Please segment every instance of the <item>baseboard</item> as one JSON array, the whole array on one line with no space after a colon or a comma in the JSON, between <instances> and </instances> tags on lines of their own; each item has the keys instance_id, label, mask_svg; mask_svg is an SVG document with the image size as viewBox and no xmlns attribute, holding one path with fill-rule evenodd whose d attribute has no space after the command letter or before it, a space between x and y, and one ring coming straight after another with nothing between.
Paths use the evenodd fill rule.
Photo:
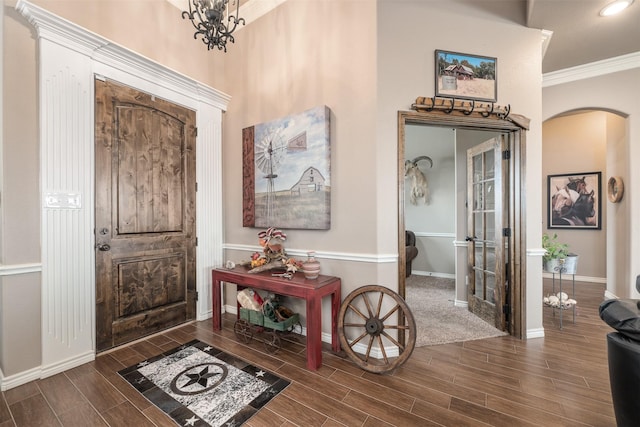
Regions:
<instances>
[{"instance_id":1,"label":"baseboard","mask_svg":"<svg viewBox=\"0 0 640 427\"><path fill-rule=\"evenodd\" d=\"M43 366L40 368L41 374L41 378L46 378L95 360L95 351L91 350L86 352L65 360L63 360L47 366Z\"/></svg>"},{"instance_id":2,"label":"baseboard","mask_svg":"<svg viewBox=\"0 0 640 427\"><path fill-rule=\"evenodd\" d=\"M412 270L412 275L423 276L435 277L451 279L455 279L455 274L443 273L426 271L422 271Z\"/></svg>"},{"instance_id":3,"label":"baseboard","mask_svg":"<svg viewBox=\"0 0 640 427\"><path fill-rule=\"evenodd\" d=\"M609 290L605 289L604 295L604 299L607 300L615 299L619 299L620 298L616 295L610 292Z\"/></svg>"},{"instance_id":4,"label":"baseboard","mask_svg":"<svg viewBox=\"0 0 640 427\"><path fill-rule=\"evenodd\" d=\"M0 373L0 389L3 391L22 385L35 380L46 378L95 360L95 352L89 351L72 358L44 367L42 366L37 367L26 370L14 375L11 375L6 377Z\"/></svg>"},{"instance_id":5,"label":"baseboard","mask_svg":"<svg viewBox=\"0 0 640 427\"><path fill-rule=\"evenodd\" d=\"M32 381L37 380L41 378L41 371L40 367L36 367L16 374L5 377L2 375L0 375L0 390L5 391L25 384Z\"/></svg>"},{"instance_id":6,"label":"baseboard","mask_svg":"<svg viewBox=\"0 0 640 427\"><path fill-rule=\"evenodd\" d=\"M526 332L526 339L543 338L545 337L544 328L539 328L537 329L528 329Z\"/></svg>"},{"instance_id":7,"label":"baseboard","mask_svg":"<svg viewBox=\"0 0 640 427\"><path fill-rule=\"evenodd\" d=\"M468 301L455 299L454 302L454 306L459 307L468 308Z\"/></svg>"},{"instance_id":8,"label":"baseboard","mask_svg":"<svg viewBox=\"0 0 640 427\"><path fill-rule=\"evenodd\" d=\"M212 317L212 310L209 310L202 313L198 313L196 320L199 321L201 321L209 319Z\"/></svg>"},{"instance_id":9,"label":"baseboard","mask_svg":"<svg viewBox=\"0 0 640 427\"><path fill-rule=\"evenodd\" d=\"M575 275L575 281L593 283L606 284L607 278L597 277L583 276ZM552 279L554 275L551 273L543 272L543 278ZM563 281L567 280L572 280L572 275L568 274L563 275ZM556 279L558 279L560 275L556 274Z\"/></svg>"}]
</instances>

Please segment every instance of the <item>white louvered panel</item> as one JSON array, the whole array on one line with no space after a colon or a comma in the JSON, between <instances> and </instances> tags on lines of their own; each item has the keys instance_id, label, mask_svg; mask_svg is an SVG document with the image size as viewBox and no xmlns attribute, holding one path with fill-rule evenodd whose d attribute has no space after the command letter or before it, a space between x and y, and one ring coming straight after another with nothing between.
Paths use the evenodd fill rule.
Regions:
<instances>
[{"instance_id":1,"label":"white louvered panel","mask_svg":"<svg viewBox=\"0 0 640 427\"><path fill-rule=\"evenodd\" d=\"M198 183L197 204L197 233L198 237L197 260L197 279L199 296L197 313L199 321L211 316L211 268L222 266L222 219L221 196L222 192L221 179L221 111L208 105L201 104L201 110L197 113L198 133L196 153L197 161L197 169L196 174Z\"/></svg>"},{"instance_id":2,"label":"white louvered panel","mask_svg":"<svg viewBox=\"0 0 640 427\"><path fill-rule=\"evenodd\" d=\"M41 97L40 101L41 121L41 189L43 198L42 223L42 322L43 366L55 365L59 361L92 351L94 291L92 234L93 226L93 142L92 105L93 93L90 80L86 78L91 72L91 62L87 57L46 39L40 39L41 61L40 79ZM72 207L65 204L65 197L74 195L79 204ZM51 199L61 201L49 203Z\"/></svg>"}]
</instances>

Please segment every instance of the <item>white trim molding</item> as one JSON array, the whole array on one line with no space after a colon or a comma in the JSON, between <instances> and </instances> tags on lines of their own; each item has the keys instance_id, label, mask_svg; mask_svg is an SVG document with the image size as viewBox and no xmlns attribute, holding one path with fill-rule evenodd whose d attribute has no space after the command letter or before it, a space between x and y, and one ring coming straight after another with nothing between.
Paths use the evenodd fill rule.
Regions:
<instances>
[{"instance_id":1,"label":"white trim molding","mask_svg":"<svg viewBox=\"0 0 640 427\"><path fill-rule=\"evenodd\" d=\"M455 279L455 274L453 273L445 273L426 271L420 271L412 270L411 274L414 275L419 276L432 277L436 277L450 279Z\"/></svg>"},{"instance_id":2,"label":"white trim molding","mask_svg":"<svg viewBox=\"0 0 640 427\"><path fill-rule=\"evenodd\" d=\"M398 254L365 254L338 252L319 251L315 251L315 257L319 259L325 259L356 262L377 263L398 263ZM224 244L222 249L253 253L262 251L264 249L256 245L232 244ZM286 252L290 256L305 258L310 249L303 249L287 248Z\"/></svg>"},{"instance_id":3,"label":"white trim molding","mask_svg":"<svg viewBox=\"0 0 640 427\"><path fill-rule=\"evenodd\" d=\"M640 51L591 63L568 68L543 74L542 88L548 87L604 75L636 68L640 68Z\"/></svg>"},{"instance_id":4,"label":"white trim molding","mask_svg":"<svg viewBox=\"0 0 640 427\"><path fill-rule=\"evenodd\" d=\"M417 238L418 237L423 237L444 238L450 238L455 239L455 233L451 232L452 233L446 233L426 232L414 232Z\"/></svg>"},{"instance_id":5,"label":"white trim molding","mask_svg":"<svg viewBox=\"0 0 640 427\"><path fill-rule=\"evenodd\" d=\"M545 255L546 254L546 250L543 248L528 248L526 251L526 255L532 257L541 257Z\"/></svg>"},{"instance_id":6,"label":"white trim molding","mask_svg":"<svg viewBox=\"0 0 640 427\"><path fill-rule=\"evenodd\" d=\"M544 328L539 328L535 329L528 329L526 332L526 339L543 338L545 337L545 333Z\"/></svg>"},{"instance_id":7,"label":"white trim molding","mask_svg":"<svg viewBox=\"0 0 640 427\"><path fill-rule=\"evenodd\" d=\"M42 268L42 264L38 263L30 263L28 264L2 265L0 265L0 276L8 276L26 274L36 273L41 272Z\"/></svg>"},{"instance_id":8,"label":"white trim molding","mask_svg":"<svg viewBox=\"0 0 640 427\"><path fill-rule=\"evenodd\" d=\"M582 276L577 275L563 274L563 280L574 280L580 282L586 282L593 283L606 284L608 279L600 277ZM554 276L553 273L544 272L543 270L543 278L553 279ZM555 279L559 279L559 274L557 274Z\"/></svg>"},{"instance_id":9,"label":"white trim molding","mask_svg":"<svg viewBox=\"0 0 640 427\"><path fill-rule=\"evenodd\" d=\"M37 380L41 378L41 369L37 367L12 375L5 377L0 370L0 390L5 391L14 388L32 381Z\"/></svg>"}]
</instances>

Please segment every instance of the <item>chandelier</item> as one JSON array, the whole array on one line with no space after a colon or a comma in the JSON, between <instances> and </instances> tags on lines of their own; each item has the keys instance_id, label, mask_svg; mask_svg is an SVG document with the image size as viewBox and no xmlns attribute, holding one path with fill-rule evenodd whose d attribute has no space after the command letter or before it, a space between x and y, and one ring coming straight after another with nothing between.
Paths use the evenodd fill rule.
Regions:
<instances>
[{"instance_id":1,"label":"chandelier","mask_svg":"<svg viewBox=\"0 0 640 427\"><path fill-rule=\"evenodd\" d=\"M232 0L231 7L236 6L235 11L235 15L231 15L227 7L230 0L189 0L189 11L182 11L182 19L189 18L196 31L194 34L194 40L200 35L208 50L216 47L220 50L227 51L226 44L229 42L234 43L234 38L232 34L235 30L238 24L246 25L244 18L238 18L239 6L240 0Z\"/></svg>"}]
</instances>

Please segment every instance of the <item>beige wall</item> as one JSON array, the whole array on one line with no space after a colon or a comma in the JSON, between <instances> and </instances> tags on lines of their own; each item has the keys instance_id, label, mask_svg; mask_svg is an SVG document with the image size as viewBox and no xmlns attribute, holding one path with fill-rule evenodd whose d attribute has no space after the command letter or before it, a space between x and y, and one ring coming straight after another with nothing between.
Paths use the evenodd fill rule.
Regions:
<instances>
[{"instance_id":1,"label":"beige wall","mask_svg":"<svg viewBox=\"0 0 640 427\"><path fill-rule=\"evenodd\" d=\"M640 158L640 144L636 143L640 134L640 107L637 89L640 79L640 67L625 70L589 78L577 78L564 83L549 85L543 89L543 118L548 119L563 113L587 108L614 112L623 118L624 124L618 124L617 136L608 138L619 146L616 157L607 156L607 172L603 176L619 175L624 178L626 190L624 200L613 209L608 208L608 219L607 228L616 230L614 234L608 233L607 249L615 248L617 254L624 253L628 254L628 261L614 257L614 252L608 250L606 272L616 272L616 276L607 278L607 292L622 298L640 298L635 288L635 278L640 272L640 228L631 226L633 218L640 218L640 198L632 190L640 185L640 169L636 165L636 160ZM615 157L615 164L608 162Z\"/></svg>"},{"instance_id":2,"label":"beige wall","mask_svg":"<svg viewBox=\"0 0 640 427\"><path fill-rule=\"evenodd\" d=\"M228 245L257 245L257 228L242 228L242 157L241 132L243 128L300 112L316 106L325 105L331 109L331 227L329 231L307 230L287 230L286 249L292 253L317 250L323 274L336 275L343 279L343 296L356 287L380 281L376 263L369 265L358 262L341 262L334 259L337 253L346 258L377 257L379 253L376 231L377 211L376 187L379 181L375 165L377 156L375 115L376 99L376 10L374 1L288 1L243 30L234 47L227 53L228 65L226 79L232 98L225 116L223 142L223 162L225 241ZM248 258L250 252L227 249L225 257L237 261ZM394 278L391 272L382 282L392 287ZM226 303L233 305L235 294L230 288ZM384 253L398 253L393 246ZM304 307L293 305L304 314ZM393 271L397 267L394 263L389 266Z\"/></svg>"},{"instance_id":3,"label":"beige wall","mask_svg":"<svg viewBox=\"0 0 640 427\"><path fill-rule=\"evenodd\" d=\"M377 174L380 184L378 188L379 201L377 234L381 244L392 244L396 234L397 220L396 207L387 202L395 197L396 170L389 160L395 158L397 125L396 116L398 110L407 110L417 96L434 96L434 51L438 49L497 57L498 105L511 105L511 110L531 119L531 127L527 134L526 170L527 199L539 200L541 125L541 74L540 31L523 27L517 21L518 13L511 8L518 6L510 2L500 9L502 16L484 14L473 8L473 2L429 1L398 1L385 0L378 3L378 60L377 138L379 142ZM540 257L532 256L527 258L527 330L542 331L541 282ZM540 247L540 212L536 205L528 205L526 211L526 248Z\"/></svg>"},{"instance_id":4,"label":"beige wall","mask_svg":"<svg viewBox=\"0 0 640 427\"><path fill-rule=\"evenodd\" d=\"M602 172L601 187L606 184L607 112L587 112L585 113L559 117L546 121L543 125L543 156L541 185L544 189L541 203L544 232L551 234L557 233L559 241L569 244L570 251L580 255L577 274L590 280L603 281L606 277L606 235L607 231L606 198L606 188L602 192L600 218L602 228L598 230L556 229L547 229L548 224L547 175L587 172Z\"/></svg>"},{"instance_id":5,"label":"beige wall","mask_svg":"<svg viewBox=\"0 0 640 427\"><path fill-rule=\"evenodd\" d=\"M527 180L539 181L540 111L540 32L493 16L479 16L472 6L442 2L409 1L400 2L368 0L335 2L313 1L289 1L247 28L235 49L229 51L226 81L233 96L226 116L224 141L225 223L225 242L235 250L226 251L229 258L236 260L249 254L236 249L239 245L255 245L257 230L242 228L241 171L241 128L324 104L332 108L332 228L328 231L291 230L286 248L328 252L321 260L325 273L343 277L343 294L365 284L382 284L397 290L397 263L387 259L397 256L397 111L407 109L417 96L434 94L434 49L443 49L498 57L498 104L511 104L512 110L532 119L529 143ZM531 322L533 328L541 328L541 275L531 270L530 288L535 296ZM527 236L534 246L540 240L539 211L536 207L526 214L535 227L527 226ZM416 29L424 29L425 34L447 34L442 37L416 37ZM538 184L531 186L531 197L541 197ZM453 21L458 29L470 28L468 35L463 30L450 34ZM231 288L226 303L233 304L233 293ZM372 254L363 262L349 260ZM477 36L477 28L482 28L482 38Z\"/></svg>"},{"instance_id":6,"label":"beige wall","mask_svg":"<svg viewBox=\"0 0 640 427\"><path fill-rule=\"evenodd\" d=\"M442 49L498 57L498 104L510 104L513 111L532 119L527 156L527 181L529 197L539 201L541 124L540 55L540 33L503 16L480 15L472 6L446 1L290 0L242 30L227 54L207 51L200 41L194 41L190 24L180 19L179 12L163 1L135 0L131 1L107 0L96 1L34 0L36 4L162 64L233 96L223 125L224 239L228 247L256 245L257 229L242 228L241 128L325 104L332 110L332 228L328 231L288 230L287 247L301 251L313 249L330 255L320 259L324 273L338 275L344 279L343 295L364 284L381 284L397 289L397 111L407 109L416 96L433 95L434 68L433 50ZM4 56L3 201L5 208L1 242L6 254L11 253L10 262L39 262L39 217L36 52L34 30L12 9L16 1L5 0ZM22 315L39 311L39 274L27 274L17 280L2 280L2 350L0 366L7 376L38 365L38 360L19 360L18 348L40 349L39 322L23 322ZM528 268L528 293L532 293L527 328L541 328L541 277L539 257L531 257ZM527 246L539 246L541 217L537 205L527 209ZM227 257L238 260L247 256L247 251L228 249ZM23 328L20 340L14 333L17 324ZM21 315L9 307L22 307Z\"/></svg>"}]
</instances>

